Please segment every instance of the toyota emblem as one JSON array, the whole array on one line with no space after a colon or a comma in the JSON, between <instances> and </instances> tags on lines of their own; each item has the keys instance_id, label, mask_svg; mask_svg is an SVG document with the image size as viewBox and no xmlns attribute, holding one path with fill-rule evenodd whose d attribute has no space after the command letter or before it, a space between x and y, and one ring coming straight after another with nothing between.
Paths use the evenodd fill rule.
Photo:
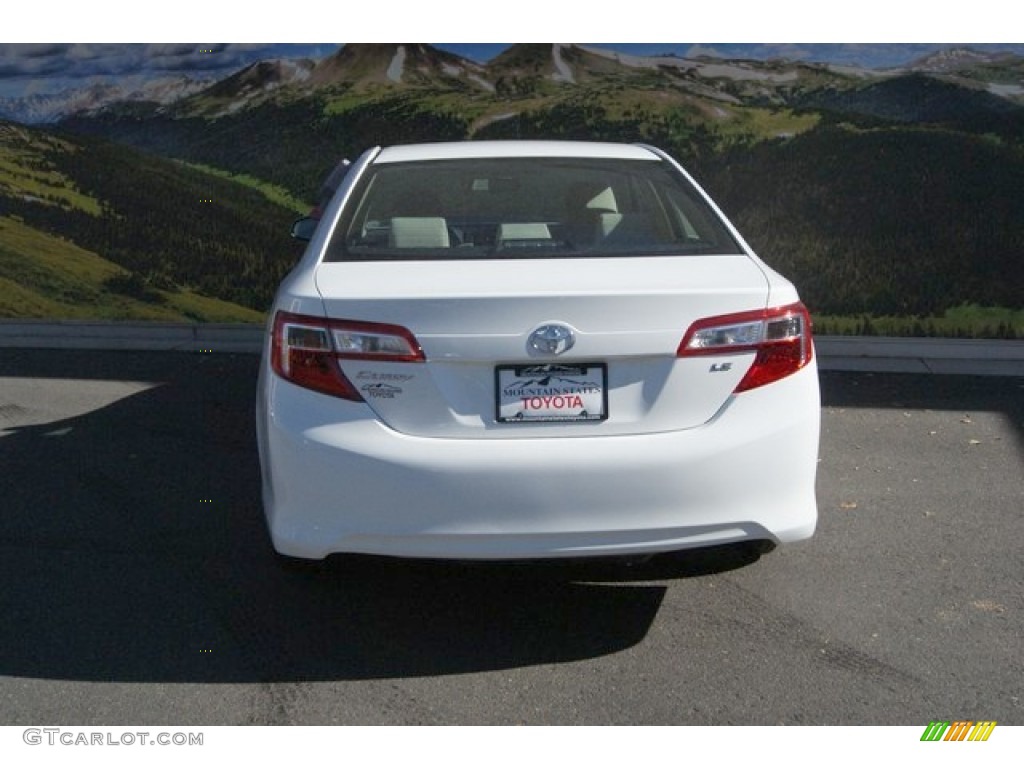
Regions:
<instances>
[{"instance_id":1,"label":"toyota emblem","mask_svg":"<svg viewBox=\"0 0 1024 768\"><path fill-rule=\"evenodd\" d=\"M546 324L539 327L530 334L528 342L529 348L537 353L549 355L559 355L572 348L575 342L575 335L569 327L558 324Z\"/></svg>"}]
</instances>

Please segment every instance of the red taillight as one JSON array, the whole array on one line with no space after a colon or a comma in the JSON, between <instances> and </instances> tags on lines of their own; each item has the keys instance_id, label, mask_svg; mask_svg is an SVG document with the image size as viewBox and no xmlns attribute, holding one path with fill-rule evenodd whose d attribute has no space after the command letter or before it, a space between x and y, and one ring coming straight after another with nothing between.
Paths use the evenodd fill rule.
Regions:
<instances>
[{"instance_id":1,"label":"red taillight","mask_svg":"<svg viewBox=\"0 0 1024 768\"><path fill-rule=\"evenodd\" d=\"M739 393L777 381L799 370L809 363L813 355L810 317L805 307L799 302L788 306L706 318L694 323L684 336L677 351L677 356L717 355L751 351L756 353L753 363L734 391Z\"/></svg>"},{"instance_id":2,"label":"red taillight","mask_svg":"<svg viewBox=\"0 0 1024 768\"><path fill-rule=\"evenodd\" d=\"M274 318L271 364L273 369L279 376L300 386L353 401L364 400L358 391L343 373L338 363L338 359L356 359L403 362L421 362L425 359L419 344L409 331L399 326L328 319L279 311Z\"/></svg>"}]
</instances>

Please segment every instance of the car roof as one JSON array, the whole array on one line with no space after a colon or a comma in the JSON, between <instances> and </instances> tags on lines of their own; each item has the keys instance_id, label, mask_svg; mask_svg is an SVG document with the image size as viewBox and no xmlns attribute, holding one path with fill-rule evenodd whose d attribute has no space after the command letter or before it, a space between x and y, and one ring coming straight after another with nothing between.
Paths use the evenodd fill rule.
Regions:
<instances>
[{"instance_id":1,"label":"car roof","mask_svg":"<svg viewBox=\"0 0 1024 768\"><path fill-rule=\"evenodd\" d=\"M475 159L533 157L566 157L635 160L660 160L659 156L649 148L640 145L604 142L566 141L535 141L517 140L497 141L492 140L428 143L392 146L382 149L373 163L386 163L451 159Z\"/></svg>"}]
</instances>

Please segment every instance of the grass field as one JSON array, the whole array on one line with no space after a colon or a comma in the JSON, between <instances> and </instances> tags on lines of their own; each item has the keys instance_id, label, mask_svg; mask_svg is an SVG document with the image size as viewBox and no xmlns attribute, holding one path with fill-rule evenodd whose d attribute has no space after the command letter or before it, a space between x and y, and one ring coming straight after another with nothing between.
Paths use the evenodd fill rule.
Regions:
<instances>
[{"instance_id":1,"label":"grass field","mask_svg":"<svg viewBox=\"0 0 1024 768\"><path fill-rule=\"evenodd\" d=\"M941 317L911 317L866 315L855 317L816 315L813 319L815 333L819 335L841 335L919 337L1023 339L1024 339L1024 310L1016 310L1000 307L984 307L972 304L965 304L946 311Z\"/></svg>"},{"instance_id":2,"label":"grass field","mask_svg":"<svg viewBox=\"0 0 1024 768\"><path fill-rule=\"evenodd\" d=\"M55 170L45 158L44 153L55 148L68 152L76 151L72 145L57 138L34 133L10 124L5 124L0 127L0 192L17 195L41 204L81 210L93 215L101 214L101 205L96 199L80 192L71 181Z\"/></svg>"},{"instance_id":3,"label":"grass field","mask_svg":"<svg viewBox=\"0 0 1024 768\"><path fill-rule=\"evenodd\" d=\"M234 174L224 170L200 164L181 162L185 166L206 173L219 178L227 179L256 190L268 200L302 215L309 211L309 204L296 198L284 188L245 174Z\"/></svg>"},{"instance_id":4,"label":"grass field","mask_svg":"<svg viewBox=\"0 0 1024 768\"><path fill-rule=\"evenodd\" d=\"M122 268L72 243L36 230L11 217L0 217L0 318L94 319L121 319L167 321L238 322L263 322L263 313L186 290L167 291L154 288L146 290L140 298L117 289L129 274Z\"/></svg>"}]
</instances>

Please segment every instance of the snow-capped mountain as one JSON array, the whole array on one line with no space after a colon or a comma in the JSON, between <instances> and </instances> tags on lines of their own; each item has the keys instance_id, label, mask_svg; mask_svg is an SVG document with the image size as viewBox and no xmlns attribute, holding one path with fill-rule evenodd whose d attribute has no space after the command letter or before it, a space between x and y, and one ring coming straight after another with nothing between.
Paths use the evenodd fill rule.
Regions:
<instances>
[{"instance_id":1,"label":"snow-capped mountain","mask_svg":"<svg viewBox=\"0 0 1024 768\"><path fill-rule=\"evenodd\" d=\"M553 94L577 87L635 88L639 92L658 87L726 108L749 103L780 106L803 102L804 95L815 90L842 91L913 73L954 80L963 87L987 90L995 96L1019 103L1024 99L1024 59L1015 54L959 47L943 49L897 69L871 69L784 59L727 59L695 49L688 54L634 55L608 48L570 44L519 44L510 46L484 65L428 44L391 43L387 44L347 44L322 59L271 59L254 62L221 79L198 80L186 76L138 82L125 78L53 94L0 99L0 117L24 123L56 122L70 116L94 115L113 105L134 115L137 101L145 112L212 119L247 111L270 100L302 100L319 91L359 93L424 88L507 100ZM494 113L485 120L499 119Z\"/></svg>"},{"instance_id":2,"label":"snow-capped mountain","mask_svg":"<svg viewBox=\"0 0 1024 768\"><path fill-rule=\"evenodd\" d=\"M449 84L458 81L486 89L491 87L485 77L486 67L454 54L426 44L346 44L334 54L318 62L309 81L313 85L320 86L334 84L371 84L412 85Z\"/></svg>"},{"instance_id":3,"label":"snow-capped mountain","mask_svg":"<svg viewBox=\"0 0 1024 768\"><path fill-rule=\"evenodd\" d=\"M982 66L1005 65L1020 61L1020 57L1010 53L981 51L967 47L955 47L942 49L914 61L903 68L914 71L939 74L944 73L956 73L973 69Z\"/></svg>"},{"instance_id":4,"label":"snow-capped mountain","mask_svg":"<svg viewBox=\"0 0 1024 768\"><path fill-rule=\"evenodd\" d=\"M186 111L193 114L202 113L214 117L236 112L262 100L280 89L306 84L317 66L312 59L274 59L255 62L196 93L186 94L179 100Z\"/></svg>"},{"instance_id":5,"label":"snow-capped mountain","mask_svg":"<svg viewBox=\"0 0 1024 768\"><path fill-rule=\"evenodd\" d=\"M0 98L0 117L22 123L35 124L56 122L69 115L94 112L114 102L137 101L167 105L202 90L210 85L210 81L184 76L174 77L163 77L139 83L126 79L122 81L97 83L81 88L66 89L55 93L37 94L14 98Z\"/></svg>"},{"instance_id":6,"label":"snow-capped mountain","mask_svg":"<svg viewBox=\"0 0 1024 768\"><path fill-rule=\"evenodd\" d=\"M218 81L204 90L203 94L211 97L234 98L244 98L267 92L284 86L302 83L309 79L315 67L315 62L309 59L275 59L255 62L224 79Z\"/></svg>"}]
</instances>

